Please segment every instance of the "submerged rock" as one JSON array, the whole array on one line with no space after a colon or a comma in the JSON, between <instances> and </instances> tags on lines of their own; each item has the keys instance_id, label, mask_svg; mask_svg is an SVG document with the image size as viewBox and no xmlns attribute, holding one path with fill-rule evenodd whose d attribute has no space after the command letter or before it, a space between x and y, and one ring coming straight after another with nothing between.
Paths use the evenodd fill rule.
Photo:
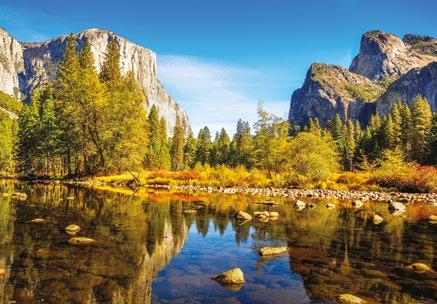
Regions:
<instances>
[{"instance_id":1,"label":"submerged rock","mask_svg":"<svg viewBox=\"0 0 437 304\"><path fill-rule=\"evenodd\" d=\"M272 206L276 206L279 204L273 201L262 201L257 203L260 204Z\"/></svg>"},{"instance_id":2,"label":"submerged rock","mask_svg":"<svg viewBox=\"0 0 437 304\"><path fill-rule=\"evenodd\" d=\"M430 215L428 218L429 222L430 221L436 222L437 220L437 216L435 215Z\"/></svg>"},{"instance_id":3,"label":"submerged rock","mask_svg":"<svg viewBox=\"0 0 437 304\"><path fill-rule=\"evenodd\" d=\"M26 193L17 192L13 192L15 193L12 193L12 198L18 200L25 201L27 198L28 197Z\"/></svg>"},{"instance_id":4,"label":"submerged rock","mask_svg":"<svg viewBox=\"0 0 437 304\"><path fill-rule=\"evenodd\" d=\"M307 206L307 208L312 209L316 208L318 206L314 203L308 203Z\"/></svg>"},{"instance_id":5,"label":"submerged rock","mask_svg":"<svg viewBox=\"0 0 437 304\"><path fill-rule=\"evenodd\" d=\"M406 210L406 208L404 204L399 202L393 202L389 204L388 208L390 211L397 212L405 212Z\"/></svg>"},{"instance_id":6,"label":"submerged rock","mask_svg":"<svg viewBox=\"0 0 437 304\"><path fill-rule=\"evenodd\" d=\"M360 200L354 200L352 203L352 204L355 208L359 208L363 206L363 202Z\"/></svg>"},{"instance_id":7,"label":"submerged rock","mask_svg":"<svg viewBox=\"0 0 437 304\"><path fill-rule=\"evenodd\" d=\"M267 256L276 255L284 253L288 251L288 247L284 246L282 247L264 247L259 250L259 254L262 256Z\"/></svg>"},{"instance_id":8,"label":"submerged rock","mask_svg":"<svg viewBox=\"0 0 437 304\"><path fill-rule=\"evenodd\" d=\"M304 209L306 207L306 203L302 201L298 200L294 203L294 207L295 207L299 210Z\"/></svg>"},{"instance_id":9,"label":"submerged rock","mask_svg":"<svg viewBox=\"0 0 437 304\"><path fill-rule=\"evenodd\" d=\"M259 219L264 219L269 218L269 213L268 211L264 211L260 212L259 211L255 211L254 213L254 217L258 218Z\"/></svg>"},{"instance_id":10,"label":"submerged rock","mask_svg":"<svg viewBox=\"0 0 437 304\"><path fill-rule=\"evenodd\" d=\"M334 204L330 203L329 203L325 206L329 209L334 209L336 206Z\"/></svg>"},{"instance_id":11,"label":"submerged rock","mask_svg":"<svg viewBox=\"0 0 437 304\"><path fill-rule=\"evenodd\" d=\"M95 240L90 238L84 237L74 237L70 239L69 238L68 242L73 245L87 245L91 244L95 242Z\"/></svg>"},{"instance_id":12,"label":"submerged rock","mask_svg":"<svg viewBox=\"0 0 437 304\"><path fill-rule=\"evenodd\" d=\"M383 222L385 220L382 217L377 214L376 213L373 217L373 222L376 226L377 225Z\"/></svg>"},{"instance_id":13,"label":"submerged rock","mask_svg":"<svg viewBox=\"0 0 437 304\"><path fill-rule=\"evenodd\" d=\"M238 220L243 220L247 221L248 220L252 220L252 216L249 214L243 211L239 211L235 217Z\"/></svg>"},{"instance_id":14,"label":"submerged rock","mask_svg":"<svg viewBox=\"0 0 437 304\"><path fill-rule=\"evenodd\" d=\"M240 268L233 268L219 275L214 277L213 279L220 283L225 285L232 284L244 284L245 282L244 275Z\"/></svg>"},{"instance_id":15,"label":"submerged rock","mask_svg":"<svg viewBox=\"0 0 437 304\"><path fill-rule=\"evenodd\" d=\"M410 265L405 268L409 271L412 271L418 273L431 273L435 271L429 266L423 263L414 263Z\"/></svg>"},{"instance_id":16,"label":"submerged rock","mask_svg":"<svg viewBox=\"0 0 437 304\"><path fill-rule=\"evenodd\" d=\"M279 217L279 213L277 212L268 212L270 218L278 218Z\"/></svg>"},{"instance_id":17,"label":"submerged rock","mask_svg":"<svg viewBox=\"0 0 437 304\"><path fill-rule=\"evenodd\" d=\"M193 214L197 213L197 210L189 209L188 210L184 210L183 213L188 214Z\"/></svg>"},{"instance_id":18,"label":"submerged rock","mask_svg":"<svg viewBox=\"0 0 437 304\"><path fill-rule=\"evenodd\" d=\"M9 193L2 193L2 196L5 197L9 196Z\"/></svg>"},{"instance_id":19,"label":"submerged rock","mask_svg":"<svg viewBox=\"0 0 437 304\"><path fill-rule=\"evenodd\" d=\"M65 228L66 233L70 235L75 235L79 232L81 228L77 225L73 224L69 225Z\"/></svg>"},{"instance_id":20,"label":"submerged rock","mask_svg":"<svg viewBox=\"0 0 437 304\"><path fill-rule=\"evenodd\" d=\"M339 303L342 304L364 304L368 302L358 297L351 294L341 294L338 299Z\"/></svg>"},{"instance_id":21,"label":"submerged rock","mask_svg":"<svg viewBox=\"0 0 437 304\"><path fill-rule=\"evenodd\" d=\"M36 224L42 224L47 222L47 220L40 218L36 218L31 220L27 223Z\"/></svg>"}]
</instances>

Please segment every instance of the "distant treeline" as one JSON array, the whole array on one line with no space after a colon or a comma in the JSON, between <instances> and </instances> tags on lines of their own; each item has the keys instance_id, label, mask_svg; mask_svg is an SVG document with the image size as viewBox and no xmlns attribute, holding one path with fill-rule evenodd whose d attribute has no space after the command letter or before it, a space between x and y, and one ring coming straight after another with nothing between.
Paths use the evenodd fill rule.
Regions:
<instances>
[{"instance_id":1,"label":"distant treeline","mask_svg":"<svg viewBox=\"0 0 437 304\"><path fill-rule=\"evenodd\" d=\"M393 106L390 114L386 116L373 115L368 126L363 129L357 121L342 121L338 114L327 128L321 128L317 119L310 119L306 127L301 129L281 118L267 112L260 105L258 109L258 121L251 127L248 122L238 120L235 134L231 138L223 128L212 140L208 127L201 128L196 139L190 131L188 137L181 120L177 118L171 139L167 137L166 121L153 106L147 114L144 105L145 96L132 73L123 76L120 69L120 55L116 39L109 42L101 72L97 72L89 43L79 50L74 38L70 36L57 72L57 78L45 87L33 91L29 105L22 107L17 124L4 113L0 111L0 172L14 172L26 176L85 176L143 170L189 170L201 165L256 168L269 174L289 172L305 176L310 179L322 179L342 170L368 170L384 157L384 151L394 151L404 161L414 161L421 164L437 165L437 116L433 115L427 100L418 96L411 108L400 101Z\"/></svg>"}]
</instances>

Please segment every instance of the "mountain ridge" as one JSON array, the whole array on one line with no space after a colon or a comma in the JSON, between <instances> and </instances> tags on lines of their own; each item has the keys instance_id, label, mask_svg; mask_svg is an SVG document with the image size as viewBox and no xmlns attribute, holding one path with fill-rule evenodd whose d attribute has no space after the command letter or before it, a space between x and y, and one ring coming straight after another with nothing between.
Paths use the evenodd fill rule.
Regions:
<instances>
[{"instance_id":1,"label":"mountain ridge","mask_svg":"<svg viewBox=\"0 0 437 304\"><path fill-rule=\"evenodd\" d=\"M78 43L79 48L83 47L86 41L90 42L96 65L96 69L99 71L104 61L107 43L111 39L116 38L120 48L120 65L123 75L132 70L146 97L144 105L148 111L154 104L158 109L159 114L167 119L167 131L171 134L176 121L176 116L180 117L187 134L190 130L190 124L187 114L166 90L157 77L157 70L156 53L108 30L96 28L90 28L73 35ZM24 98L35 88L46 84L56 76L56 68L63 55L63 50L69 35L62 35L46 41L36 42L20 42L8 34L3 28L0 32L0 90L17 98Z\"/></svg>"},{"instance_id":2,"label":"mountain ridge","mask_svg":"<svg viewBox=\"0 0 437 304\"><path fill-rule=\"evenodd\" d=\"M294 91L291 98L289 112L289 122L302 126L311 118L317 118L322 126L327 126L338 113L343 120L358 120L362 125L366 125L371 115L375 113L382 114L387 114L396 100L400 98L405 102L411 105L416 95L421 95L429 100L432 110L437 112L437 72L433 72L437 68L434 64L437 60L437 39L429 36L406 34L402 40L395 35L378 30L373 30L363 34L360 44L360 51L354 58L349 69L335 65L325 64L312 64L308 71L302 87ZM314 66L324 66L314 75ZM414 89L407 90L409 82L415 84ZM404 90L404 94L395 90ZM408 78L403 77L408 74Z\"/></svg>"}]
</instances>

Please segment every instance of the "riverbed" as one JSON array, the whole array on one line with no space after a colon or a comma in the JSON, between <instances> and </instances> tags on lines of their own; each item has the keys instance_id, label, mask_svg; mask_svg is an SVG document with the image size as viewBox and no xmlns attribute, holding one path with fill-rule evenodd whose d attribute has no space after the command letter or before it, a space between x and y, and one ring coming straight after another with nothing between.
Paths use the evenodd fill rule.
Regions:
<instances>
[{"instance_id":1,"label":"riverbed","mask_svg":"<svg viewBox=\"0 0 437 304\"><path fill-rule=\"evenodd\" d=\"M424 203L409 204L405 213L391 213L384 202L364 201L363 207L355 208L350 200L306 198L305 202L315 204L315 208L296 209L292 198L272 198L276 206L261 204L266 198L218 193L192 193L149 190L141 194L92 189L75 185L45 184L31 184L8 180L0 180L0 303L335 303L341 294L351 294L371 303L435 303L437 299L437 285L435 271L420 273L409 270L408 266L414 263L422 263L437 270L437 226L428 216L437 214L437 207ZM245 284L225 286L210 278L235 266L244 272ZM241 210L253 215L255 211L275 211L280 215L276 218L242 222L234 220L235 214ZM258 249L265 247L287 246L288 250L283 254L267 258L259 256ZM79 245L68 242L73 237L85 237L94 241L90 244ZM66 233L65 227L72 224L81 227L75 236ZM376 213L384 219L376 225L372 218ZM27 198L12 197L13 192L25 193ZM335 208L326 208L329 202Z\"/></svg>"}]
</instances>

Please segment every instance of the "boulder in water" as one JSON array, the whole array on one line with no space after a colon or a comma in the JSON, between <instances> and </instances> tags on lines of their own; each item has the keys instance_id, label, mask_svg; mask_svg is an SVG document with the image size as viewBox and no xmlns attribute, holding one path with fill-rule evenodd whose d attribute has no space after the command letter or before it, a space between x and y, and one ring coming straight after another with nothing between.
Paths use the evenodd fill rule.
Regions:
<instances>
[{"instance_id":1,"label":"boulder in water","mask_svg":"<svg viewBox=\"0 0 437 304\"><path fill-rule=\"evenodd\" d=\"M368 302L358 297L351 294L341 294L338 299L338 302L341 304L364 304Z\"/></svg>"},{"instance_id":2,"label":"boulder in water","mask_svg":"<svg viewBox=\"0 0 437 304\"><path fill-rule=\"evenodd\" d=\"M429 266L423 263L414 263L406 267L407 270L412 271L418 273L430 273L434 272L433 269Z\"/></svg>"},{"instance_id":3,"label":"boulder in water","mask_svg":"<svg viewBox=\"0 0 437 304\"><path fill-rule=\"evenodd\" d=\"M188 214L193 214L197 213L197 210L191 209L187 209L189 210L184 210L183 213Z\"/></svg>"},{"instance_id":4,"label":"boulder in water","mask_svg":"<svg viewBox=\"0 0 437 304\"><path fill-rule=\"evenodd\" d=\"M299 210L301 210L305 208L306 207L306 203L302 201L298 200L294 203L294 207L295 207Z\"/></svg>"},{"instance_id":5,"label":"boulder in water","mask_svg":"<svg viewBox=\"0 0 437 304\"><path fill-rule=\"evenodd\" d=\"M47 222L47 220L40 218L36 218L31 220L27 223L36 224L42 224Z\"/></svg>"},{"instance_id":6,"label":"boulder in water","mask_svg":"<svg viewBox=\"0 0 437 304\"><path fill-rule=\"evenodd\" d=\"M74 237L70 239L69 238L68 242L73 245L89 245L95 242L95 240L90 238L84 237Z\"/></svg>"},{"instance_id":7,"label":"boulder in water","mask_svg":"<svg viewBox=\"0 0 437 304\"><path fill-rule=\"evenodd\" d=\"M276 255L284 253L288 251L288 247L284 246L282 247L264 247L259 250L259 254L262 256L269 256Z\"/></svg>"},{"instance_id":8,"label":"boulder in water","mask_svg":"<svg viewBox=\"0 0 437 304\"><path fill-rule=\"evenodd\" d=\"M255 211L254 213L254 217L258 218L259 219L264 219L269 218L269 212L265 211L259 212L260 211Z\"/></svg>"},{"instance_id":9,"label":"boulder in water","mask_svg":"<svg viewBox=\"0 0 437 304\"><path fill-rule=\"evenodd\" d=\"M389 204L388 209L393 212L402 212L402 213L406 211L406 208L404 204L400 202L393 202Z\"/></svg>"},{"instance_id":10,"label":"boulder in water","mask_svg":"<svg viewBox=\"0 0 437 304\"><path fill-rule=\"evenodd\" d=\"M279 217L279 213L277 212L268 212L270 219L277 219Z\"/></svg>"},{"instance_id":11,"label":"boulder in water","mask_svg":"<svg viewBox=\"0 0 437 304\"><path fill-rule=\"evenodd\" d=\"M252 220L252 216L249 214L243 211L239 211L235 217L238 220L242 220L246 221L248 220Z\"/></svg>"},{"instance_id":12,"label":"boulder in water","mask_svg":"<svg viewBox=\"0 0 437 304\"><path fill-rule=\"evenodd\" d=\"M336 207L333 203L329 203L325 206L329 209L334 209Z\"/></svg>"},{"instance_id":13,"label":"boulder in water","mask_svg":"<svg viewBox=\"0 0 437 304\"><path fill-rule=\"evenodd\" d=\"M70 235L75 235L79 232L81 228L77 225L73 224L68 225L65 229L66 233Z\"/></svg>"},{"instance_id":14,"label":"boulder in water","mask_svg":"<svg viewBox=\"0 0 437 304\"><path fill-rule=\"evenodd\" d=\"M361 208L363 206L363 202L360 200L354 200L352 203L352 205L356 208Z\"/></svg>"},{"instance_id":15,"label":"boulder in water","mask_svg":"<svg viewBox=\"0 0 437 304\"><path fill-rule=\"evenodd\" d=\"M25 201L27 198L28 197L26 193L17 192L13 192L15 193L12 193L12 198L18 200Z\"/></svg>"},{"instance_id":16,"label":"boulder in water","mask_svg":"<svg viewBox=\"0 0 437 304\"><path fill-rule=\"evenodd\" d=\"M380 215L376 214L373 217L373 222L376 226L377 225L383 222L384 220Z\"/></svg>"},{"instance_id":17,"label":"boulder in water","mask_svg":"<svg viewBox=\"0 0 437 304\"><path fill-rule=\"evenodd\" d=\"M233 268L213 278L215 280L220 283L225 285L234 284L244 284L245 282L244 275L240 268Z\"/></svg>"},{"instance_id":18,"label":"boulder in water","mask_svg":"<svg viewBox=\"0 0 437 304\"><path fill-rule=\"evenodd\" d=\"M262 201L257 203L260 204L271 206L276 206L279 204L273 201Z\"/></svg>"},{"instance_id":19,"label":"boulder in water","mask_svg":"<svg viewBox=\"0 0 437 304\"><path fill-rule=\"evenodd\" d=\"M314 203L308 203L307 206L307 208L312 209L316 208L318 206Z\"/></svg>"}]
</instances>

